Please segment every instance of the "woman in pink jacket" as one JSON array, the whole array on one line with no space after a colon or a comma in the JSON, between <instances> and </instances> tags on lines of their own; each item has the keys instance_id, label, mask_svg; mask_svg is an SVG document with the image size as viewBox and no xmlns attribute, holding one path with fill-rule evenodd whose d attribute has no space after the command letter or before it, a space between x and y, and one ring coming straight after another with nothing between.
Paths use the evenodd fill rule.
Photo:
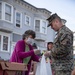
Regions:
<instances>
[{"instance_id":1,"label":"woman in pink jacket","mask_svg":"<svg viewBox=\"0 0 75 75\"><path fill-rule=\"evenodd\" d=\"M24 75L29 75L29 73L31 65L31 60L39 62L39 57L36 55L40 53L40 50L33 50L33 49L32 45L35 37L36 36L34 31L30 30L27 30L23 35L23 40L18 41L15 46L14 50L10 59L10 62L13 62L24 63L28 65L27 68L28 66L28 71L26 71Z\"/></svg>"}]
</instances>

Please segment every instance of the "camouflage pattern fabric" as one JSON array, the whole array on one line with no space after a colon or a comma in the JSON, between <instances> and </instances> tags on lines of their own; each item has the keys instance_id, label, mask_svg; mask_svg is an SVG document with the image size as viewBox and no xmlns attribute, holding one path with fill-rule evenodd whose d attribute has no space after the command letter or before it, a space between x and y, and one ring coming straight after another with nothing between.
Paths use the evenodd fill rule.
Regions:
<instances>
[{"instance_id":1,"label":"camouflage pattern fabric","mask_svg":"<svg viewBox=\"0 0 75 75\"><path fill-rule=\"evenodd\" d=\"M59 29L59 30L57 34L57 36L54 41L53 47L51 51L51 56L52 60L55 70L59 71L60 70L65 71L66 70L70 72L72 69L73 71L74 66L73 65L73 32L68 28L64 25ZM69 75L67 74L60 74L61 75ZM56 75L60 75L58 74L56 74Z\"/></svg>"}]
</instances>

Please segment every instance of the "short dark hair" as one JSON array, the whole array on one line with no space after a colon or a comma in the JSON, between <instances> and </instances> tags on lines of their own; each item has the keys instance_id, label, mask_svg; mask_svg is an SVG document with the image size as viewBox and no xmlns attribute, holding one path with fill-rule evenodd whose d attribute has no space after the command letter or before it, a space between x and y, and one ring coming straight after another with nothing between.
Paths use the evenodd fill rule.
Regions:
<instances>
[{"instance_id":1,"label":"short dark hair","mask_svg":"<svg viewBox=\"0 0 75 75\"><path fill-rule=\"evenodd\" d=\"M27 34L23 34L22 37L23 41L24 40L29 36Z\"/></svg>"},{"instance_id":2,"label":"short dark hair","mask_svg":"<svg viewBox=\"0 0 75 75\"><path fill-rule=\"evenodd\" d=\"M47 45L47 50L49 50L49 49L48 45L51 44L49 45L53 45L53 42L48 42Z\"/></svg>"},{"instance_id":3,"label":"short dark hair","mask_svg":"<svg viewBox=\"0 0 75 75\"><path fill-rule=\"evenodd\" d=\"M23 40L30 35L31 35L33 39L37 36L36 35L34 31L32 30L28 30L26 31L25 31L22 38Z\"/></svg>"},{"instance_id":4,"label":"short dark hair","mask_svg":"<svg viewBox=\"0 0 75 75\"><path fill-rule=\"evenodd\" d=\"M32 43L34 44L32 45L34 49L37 49L37 47L36 43Z\"/></svg>"}]
</instances>

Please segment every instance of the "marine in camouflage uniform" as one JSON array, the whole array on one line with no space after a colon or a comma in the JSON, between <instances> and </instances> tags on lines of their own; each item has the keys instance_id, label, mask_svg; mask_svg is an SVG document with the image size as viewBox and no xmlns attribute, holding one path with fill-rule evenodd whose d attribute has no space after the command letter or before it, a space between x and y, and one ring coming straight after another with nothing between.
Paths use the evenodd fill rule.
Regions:
<instances>
[{"instance_id":1,"label":"marine in camouflage uniform","mask_svg":"<svg viewBox=\"0 0 75 75\"><path fill-rule=\"evenodd\" d=\"M47 26L51 26L51 28L55 30L56 32L57 30L57 36L54 41L53 46L53 47L50 54L51 54L52 60L52 62L54 66L55 71L55 75L71 75L71 71L72 71L74 67L73 62L73 32L68 28L64 25L62 24L61 19L57 14L54 14L50 16L47 20L49 21L49 25Z\"/></svg>"},{"instance_id":2,"label":"marine in camouflage uniform","mask_svg":"<svg viewBox=\"0 0 75 75\"><path fill-rule=\"evenodd\" d=\"M69 30L65 25L61 27L57 34L57 36L54 41L52 52L51 52L53 60L52 59L53 63L56 73L56 75L71 75L71 72L73 68L73 34L71 30Z\"/></svg>"}]
</instances>

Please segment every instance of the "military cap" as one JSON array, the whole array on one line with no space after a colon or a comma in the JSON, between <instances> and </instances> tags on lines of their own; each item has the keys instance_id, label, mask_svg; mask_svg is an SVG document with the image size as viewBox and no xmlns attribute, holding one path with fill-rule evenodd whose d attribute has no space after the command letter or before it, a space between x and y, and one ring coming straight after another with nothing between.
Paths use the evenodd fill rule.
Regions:
<instances>
[{"instance_id":1,"label":"military cap","mask_svg":"<svg viewBox=\"0 0 75 75\"><path fill-rule=\"evenodd\" d=\"M49 23L47 27L49 27L50 26L52 21L56 18L57 18L57 17L61 19L56 13L54 14L53 14L47 19L49 22Z\"/></svg>"}]
</instances>

